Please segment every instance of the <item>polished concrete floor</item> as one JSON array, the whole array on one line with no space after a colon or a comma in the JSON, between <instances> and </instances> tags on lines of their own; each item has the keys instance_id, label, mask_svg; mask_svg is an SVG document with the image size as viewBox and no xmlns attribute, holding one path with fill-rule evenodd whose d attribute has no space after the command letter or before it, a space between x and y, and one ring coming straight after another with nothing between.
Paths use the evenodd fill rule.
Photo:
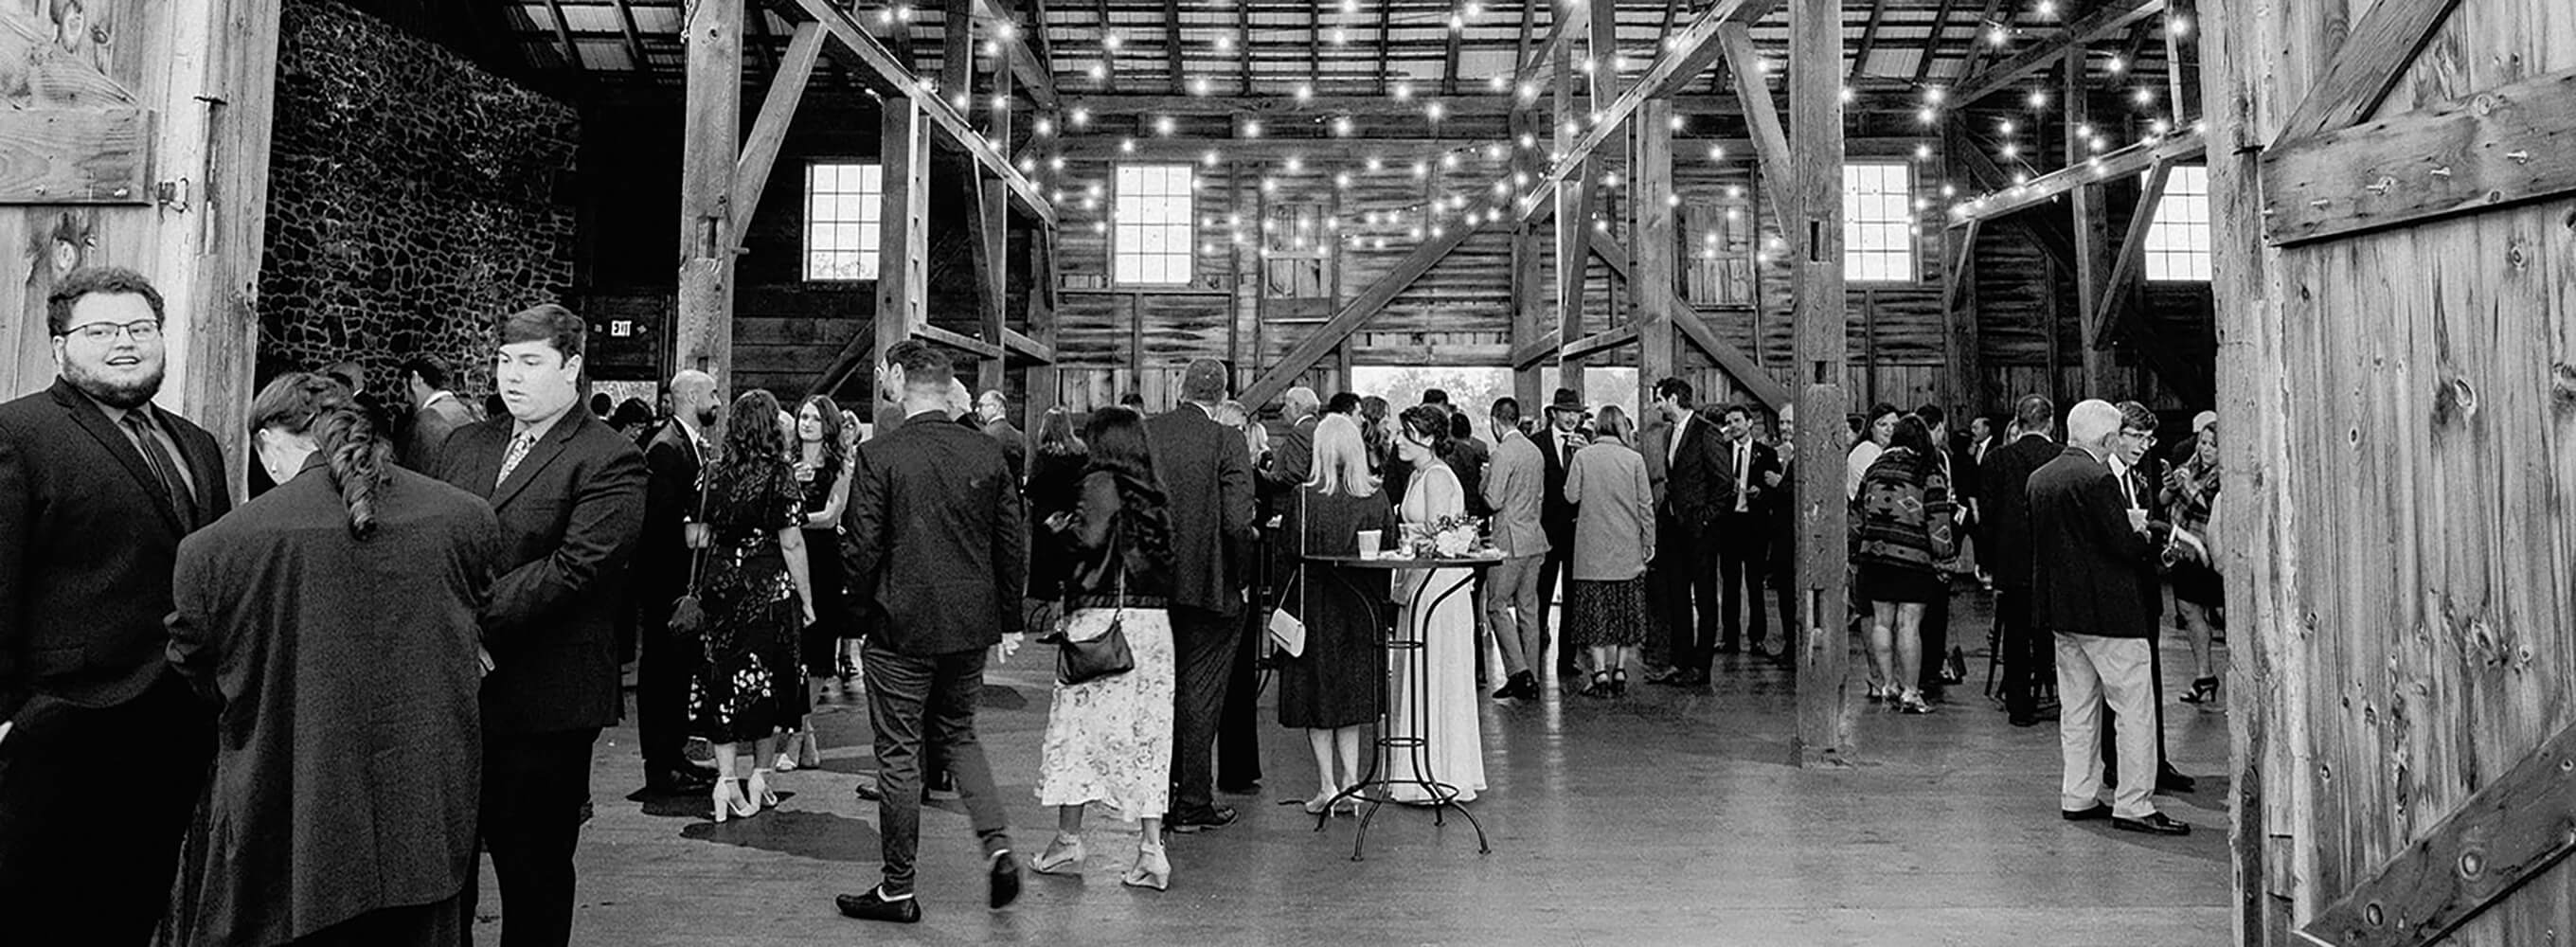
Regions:
<instances>
[{"instance_id":1,"label":"polished concrete floor","mask_svg":"<svg viewBox=\"0 0 2576 947\"><path fill-rule=\"evenodd\" d=\"M630 801L641 780L630 728L611 729L599 742L593 787L597 813L582 835L576 943L601 945L938 944L1343 944L2214 945L2228 942L2223 713L2170 703L2167 726L2172 762L2202 779L2196 794L2158 798L2162 809L2196 826L2188 838L2148 837L2056 818L2057 733L2053 725L2017 730L1981 695L1984 596L1961 594L1957 640L1971 650L1971 682L1931 717L1899 716L1870 706L1858 730L1862 767L1833 772L1789 765L1791 676L1765 660L1725 657L1713 687L1689 691L1635 684L1621 701L1551 695L1538 702L1484 702L1489 791L1472 806L1494 847L1482 856L1463 820L1436 828L1428 811L1390 806L1375 819L1364 862L1350 859L1356 820L1338 817L1324 831L1288 801L1312 793L1313 771L1301 734L1265 725L1263 793L1221 798L1244 812L1233 827L1171 839L1172 890L1125 889L1116 880L1132 853L1134 829L1095 815L1089 869L1080 879L1033 876L1016 907L987 911L975 844L956 802L924 814L921 879L925 921L910 928L842 919L831 898L877 880L875 809L851 790L873 767L863 710L821 714L825 768L780 775L783 806L748 820L711 824L705 801ZM1023 852L1042 847L1054 823L1032 792L1052 666L1027 653L990 674L980 724ZM478 938L494 944L503 912L487 870ZM2188 686L2189 657L2167 641L2168 699Z\"/></svg>"}]
</instances>

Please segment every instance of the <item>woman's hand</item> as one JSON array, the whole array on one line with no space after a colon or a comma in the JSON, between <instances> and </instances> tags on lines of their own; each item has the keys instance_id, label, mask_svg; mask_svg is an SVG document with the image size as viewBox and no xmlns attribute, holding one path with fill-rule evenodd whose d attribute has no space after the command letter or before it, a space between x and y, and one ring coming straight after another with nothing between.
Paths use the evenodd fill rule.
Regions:
<instances>
[{"instance_id":1,"label":"woman's hand","mask_svg":"<svg viewBox=\"0 0 2576 947\"><path fill-rule=\"evenodd\" d=\"M800 595L800 604L805 625L810 626L818 622L817 612L810 596Z\"/></svg>"}]
</instances>

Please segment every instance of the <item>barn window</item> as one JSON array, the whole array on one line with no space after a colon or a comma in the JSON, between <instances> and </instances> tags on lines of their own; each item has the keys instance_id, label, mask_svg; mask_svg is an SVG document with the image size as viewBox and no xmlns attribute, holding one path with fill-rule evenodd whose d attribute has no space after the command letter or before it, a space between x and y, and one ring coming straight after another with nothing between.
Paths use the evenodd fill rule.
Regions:
<instances>
[{"instance_id":1,"label":"barn window","mask_svg":"<svg viewBox=\"0 0 2576 947\"><path fill-rule=\"evenodd\" d=\"M1124 285L1172 285L1189 283L1193 277L1193 168L1186 164L1119 165L1116 172L1113 212L1114 230L1112 249L1114 282Z\"/></svg>"},{"instance_id":2,"label":"barn window","mask_svg":"<svg viewBox=\"0 0 2576 947\"><path fill-rule=\"evenodd\" d=\"M1914 262L1914 230L1911 167L1903 162L1847 164L1844 169L1845 263L1846 278L1858 282L1912 282L1916 277Z\"/></svg>"},{"instance_id":3,"label":"barn window","mask_svg":"<svg viewBox=\"0 0 2576 947\"><path fill-rule=\"evenodd\" d=\"M883 185L881 165L837 162L817 162L807 165L806 188L807 197L805 279L811 281L873 280L878 278Z\"/></svg>"},{"instance_id":4,"label":"barn window","mask_svg":"<svg viewBox=\"0 0 2576 947\"><path fill-rule=\"evenodd\" d=\"M2208 173L2205 166L2176 166L2171 169L2147 237L2145 263L2148 280L2209 282L2212 273L2211 216Z\"/></svg>"}]
</instances>

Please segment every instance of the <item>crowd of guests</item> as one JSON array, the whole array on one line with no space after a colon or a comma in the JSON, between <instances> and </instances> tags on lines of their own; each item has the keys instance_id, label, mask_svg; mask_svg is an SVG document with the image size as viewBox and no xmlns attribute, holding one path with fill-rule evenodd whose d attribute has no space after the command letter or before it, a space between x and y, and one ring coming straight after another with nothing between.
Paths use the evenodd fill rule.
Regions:
<instances>
[{"instance_id":1,"label":"crowd of guests","mask_svg":"<svg viewBox=\"0 0 2576 947\"><path fill-rule=\"evenodd\" d=\"M1559 686L1594 699L1624 696L1631 668L1660 686L1705 687L1721 653L1794 660L1794 413L1697 404L1686 381L1657 382L1646 424L1562 388L1533 412L1505 396L1475 415L1434 389L1409 408L1355 393L1286 392L1276 440L1214 360L1188 365L1175 409L1048 410L1021 433L999 391L972 397L940 349L910 341L887 350L872 422L820 395L787 404L758 389L724 402L715 378L689 370L669 379L665 409L584 403L585 323L558 305L535 306L498 322L491 403L480 415L450 391L447 365L425 357L404 364L409 410L397 417L343 370L286 373L261 387L248 428L262 490L234 509L216 441L152 401L164 373L161 296L140 274L97 268L66 277L47 303L60 377L49 390L0 405L0 909L43 943L450 944L470 941L481 850L491 855L510 945L566 944L596 740L622 714L621 665L631 638L645 793L704 795L712 821L752 817L777 804L776 774L819 762L810 708L864 691L878 772L856 790L878 804L881 880L837 905L857 919L917 922L919 808L931 787L954 787L983 851L989 905L1014 901L1022 875L1083 872L1091 806L1139 825L1121 882L1162 891L1175 877L1165 835L1223 828L1239 816L1216 795L1259 785L1258 673L1275 669L1277 725L1303 733L1315 765L1311 815L1350 811L1373 725L1427 745L1391 760L1394 802L1465 802L1485 790L1478 699L1535 700L1550 649ZM1951 585L1972 560L1991 578L2011 723L2061 717L2063 814L2173 834L2149 794L2190 788L2162 759L2155 628L2167 573L2191 636L2195 704L2216 696L2208 641L2222 601L2208 543L2219 512L2215 417L2204 416L2170 468L2149 455L2157 417L2137 404L2079 403L2057 443L2055 406L2035 395L1953 444L1937 407L1853 417L1846 483L1870 699L1925 714L1962 672L1944 656ZM975 720L985 669L1017 651L1035 633L1058 670L1033 783L1057 830L1034 858L1016 855ZM1362 570L1349 561L1461 516L1480 520L1487 561ZM144 771L72 780L105 745ZM1264 628L1282 611L1303 624L1294 648L1266 646ZM1764 585L1776 588L1782 635L1769 634Z\"/></svg>"}]
</instances>

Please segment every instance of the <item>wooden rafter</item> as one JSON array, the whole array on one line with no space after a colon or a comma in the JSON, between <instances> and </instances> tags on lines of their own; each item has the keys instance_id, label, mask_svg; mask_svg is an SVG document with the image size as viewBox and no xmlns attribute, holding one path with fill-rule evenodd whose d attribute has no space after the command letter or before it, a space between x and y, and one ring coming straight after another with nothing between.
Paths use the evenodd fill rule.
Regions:
<instances>
[{"instance_id":1,"label":"wooden rafter","mask_svg":"<svg viewBox=\"0 0 2576 947\"><path fill-rule=\"evenodd\" d=\"M1848 74L1850 79L1856 80L1862 76L1866 65L1876 47L1886 11L1886 0L1873 0L1861 36L1853 54Z\"/></svg>"},{"instance_id":2,"label":"wooden rafter","mask_svg":"<svg viewBox=\"0 0 2576 947\"><path fill-rule=\"evenodd\" d=\"M1986 32L1991 26L2010 21L2011 13L2002 7L2003 0L1986 0L1986 5L1969 39L1969 52L1964 56L1961 74L1962 79L1978 74L1996 47L1986 41Z\"/></svg>"},{"instance_id":3,"label":"wooden rafter","mask_svg":"<svg viewBox=\"0 0 2576 947\"><path fill-rule=\"evenodd\" d=\"M1108 40L1114 33L1114 25L1108 0L1097 0L1097 12L1101 35L1101 62L1103 70L1103 78L1101 87L1104 91L1116 88L1118 71L1117 57L1114 51L1108 48Z\"/></svg>"},{"instance_id":4,"label":"wooden rafter","mask_svg":"<svg viewBox=\"0 0 2576 947\"><path fill-rule=\"evenodd\" d=\"M620 27L634 69L641 71L649 68L638 26L629 0L615 0L614 6L618 14Z\"/></svg>"},{"instance_id":5,"label":"wooden rafter","mask_svg":"<svg viewBox=\"0 0 2576 947\"><path fill-rule=\"evenodd\" d=\"M1656 40L1656 48L1660 49L1669 39L1680 10L1679 0L1666 0L1659 22Z\"/></svg>"},{"instance_id":6,"label":"wooden rafter","mask_svg":"<svg viewBox=\"0 0 2576 947\"><path fill-rule=\"evenodd\" d=\"M759 113L736 162L731 191L731 205L740 220L756 212L787 131L812 76L825 39L818 23L799 24L767 91ZM747 228L736 226L731 234L735 250L743 245Z\"/></svg>"},{"instance_id":7,"label":"wooden rafter","mask_svg":"<svg viewBox=\"0 0 2576 947\"><path fill-rule=\"evenodd\" d=\"M1184 55L1182 46L1180 8L1178 0L1164 0L1163 9L1165 24L1165 53L1169 90L1175 94L1185 93L1183 70Z\"/></svg>"},{"instance_id":8,"label":"wooden rafter","mask_svg":"<svg viewBox=\"0 0 2576 947\"><path fill-rule=\"evenodd\" d=\"M2127 314L2131 288L2143 271L2146 241L2168 185L2173 165L2159 161L2149 170L2135 211L2119 246L2099 304L2087 316L2094 327L2092 333L2099 347L2107 347L2121 326L2122 317Z\"/></svg>"},{"instance_id":9,"label":"wooden rafter","mask_svg":"<svg viewBox=\"0 0 2576 947\"><path fill-rule=\"evenodd\" d=\"M552 19L556 36L563 50L567 64L576 72L587 71L568 23L560 0L545 0Z\"/></svg>"},{"instance_id":10,"label":"wooden rafter","mask_svg":"<svg viewBox=\"0 0 2576 947\"><path fill-rule=\"evenodd\" d=\"M1000 30L987 30L988 39L999 45L1008 68L1021 92L1040 108L1049 109L1058 107L1060 98L1054 83L1050 59L1031 43L1031 35L1035 36L1039 47L1044 47L1043 3L1031 2L1032 22L1024 29L1019 27L1005 0L973 0L973 16L1000 24L1010 24L1014 27L1007 39L999 34Z\"/></svg>"},{"instance_id":11,"label":"wooden rafter","mask_svg":"<svg viewBox=\"0 0 2576 947\"><path fill-rule=\"evenodd\" d=\"M1924 86L1928 82L1935 55L1942 47L1957 0L1941 0L1932 20L1912 81L1916 87ZM1970 35L1970 44L1975 42L1975 33L1972 28Z\"/></svg>"},{"instance_id":12,"label":"wooden rafter","mask_svg":"<svg viewBox=\"0 0 2576 947\"><path fill-rule=\"evenodd\" d=\"M774 74L778 71L780 57L778 51L772 48L770 41L771 33L766 12L756 7L750 7L745 10L746 25L744 42L747 52L755 53L759 58L763 68Z\"/></svg>"},{"instance_id":13,"label":"wooden rafter","mask_svg":"<svg viewBox=\"0 0 2576 947\"><path fill-rule=\"evenodd\" d=\"M1764 76L1754 66L1759 60L1748 28L1740 22L1721 26L1719 35L1724 51L1723 68L1735 85L1759 164L1772 172L1761 175L1760 185L1777 219L1785 221L1794 217L1794 196L1788 192L1788 175L1781 170L1791 167L1788 141L1781 117Z\"/></svg>"},{"instance_id":14,"label":"wooden rafter","mask_svg":"<svg viewBox=\"0 0 2576 947\"><path fill-rule=\"evenodd\" d=\"M1951 91L1950 107L1963 109L1986 96L2009 87L2050 67L2072 52L2080 65L2081 51L2085 45L2129 28L2132 24L2165 11L2167 0L2108 0L2086 16L2069 24L2062 32L2039 41L2010 58L1975 72Z\"/></svg>"},{"instance_id":15,"label":"wooden rafter","mask_svg":"<svg viewBox=\"0 0 2576 947\"><path fill-rule=\"evenodd\" d=\"M1359 118L1420 119L1423 112L1421 101L1399 101L1387 96L1319 94L1304 102L1282 95L1215 95L1203 96L1145 95L1074 95L1061 100L1064 108L1083 107L1096 116L1131 115L1167 115L1176 117L1273 116L1310 118L1320 115L1347 115ZM1448 119L1500 119L1526 106L1510 94L1468 92L1440 98ZM1732 96L1669 96L1677 115L1732 117L1744 111Z\"/></svg>"},{"instance_id":16,"label":"wooden rafter","mask_svg":"<svg viewBox=\"0 0 2576 947\"><path fill-rule=\"evenodd\" d=\"M1439 91L1445 96L1458 94L1459 66L1463 43L1464 28L1445 28L1443 70ZM1319 11L1323 5L1322 0L1315 0L1311 6Z\"/></svg>"},{"instance_id":17,"label":"wooden rafter","mask_svg":"<svg viewBox=\"0 0 2576 947\"><path fill-rule=\"evenodd\" d=\"M1524 196L1515 218L1524 223L1538 216L1537 206L1546 202L1561 185L1565 172L1583 163L1598 147L1611 138L1625 120L1649 97L1669 94L1674 86L1687 82L1711 64L1720 54L1719 30L1726 22L1754 20L1771 7L1774 0L1719 0L1702 13L1689 28L1663 50L1636 83L1607 105L1594 104L1601 120L1581 136L1551 170Z\"/></svg>"},{"instance_id":18,"label":"wooden rafter","mask_svg":"<svg viewBox=\"0 0 2576 947\"><path fill-rule=\"evenodd\" d=\"M2030 238L2062 271L2071 271L2075 265L2074 236L2066 220L2052 215L2036 214L1988 214L1978 218L2002 221ZM2000 168L1979 149L1964 146L1957 137L1954 125L1946 152L1978 187L1999 191L2009 186L2009 182ZM1953 227L1965 225L1954 221Z\"/></svg>"},{"instance_id":19,"label":"wooden rafter","mask_svg":"<svg viewBox=\"0 0 2576 947\"><path fill-rule=\"evenodd\" d=\"M2469 98L2445 102L2333 132L2284 142L2264 151L2260 167L2267 239L2274 244L2294 244L2576 193L2576 152L2566 145L2576 134L2576 70L2485 89Z\"/></svg>"},{"instance_id":20,"label":"wooden rafter","mask_svg":"<svg viewBox=\"0 0 2576 947\"><path fill-rule=\"evenodd\" d=\"M1251 5L1247 3L1237 3L1237 26L1239 45L1238 55L1239 75L1239 92L1248 95L1253 91L1253 64L1255 57L1254 41L1251 26ZM1105 5L1103 18L1106 22Z\"/></svg>"},{"instance_id":21,"label":"wooden rafter","mask_svg":"<svg viewBox=\"0 0 2576 947\"><path fill-rule=\"evenodd\" d=\"M1379 95L1384 96L1390 92L1393 11L1395 6L1394 2L1380 2L1379 7L1379 17L1377 25L1377 53L1376 87ZM1525 5L1523 9L1525 22L1529 15L1531 6ZM1319 5L1323 0L1315 0ZM1248 81L1245 91L1249 91Z\"/></svg>"},{"instance_id":22,"label":"wooden rafter","mask_svg":"<svg viewBox=\"0 0 2576 947\"><path fill-rule=\"evenodd\" d=\"M2284 123L2273 145L2352 126L2362 121L2386 99L2427 42L2434 36L2461 0L2380 0L2356 23L2322 76Z\"/></svg>"},{"instance_id":23,"label":"wooden rafter","mask_svg":"<svg viewBox=\"0 0 2576 947\"><path fill-rule=\"evenodd\" d=\"M2205 154L2205 140L2199 131L2186 131L2159 139L2140 142L2088 158L2082 162L1956 205L1950 214L1949 227L1963 226L1971 220L2000 218L2056 199L2077 187L2099 184L2140 174L2159 162L2189 161ZM1985 157L1973 149L1955 149L1963 165L1972 167Z\"/></svg>"}]
</instances>

